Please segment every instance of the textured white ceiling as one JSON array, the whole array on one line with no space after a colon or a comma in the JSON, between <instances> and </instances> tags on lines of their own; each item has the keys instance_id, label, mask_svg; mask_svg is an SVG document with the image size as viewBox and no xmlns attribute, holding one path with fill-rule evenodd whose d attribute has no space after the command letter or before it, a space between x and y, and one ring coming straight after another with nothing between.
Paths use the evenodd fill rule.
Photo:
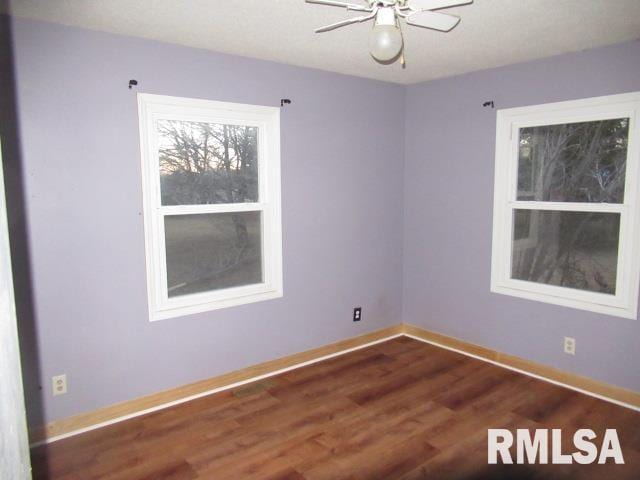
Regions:
<instances>
[{"instance_id":1,"label":"textured white ceiling","mask_svg":"<svg viewBox=\"0 0 640 480\"><path fill-rule=\"evenodd\" d=\"M640 0L475 0L474 4L447 10L462 17L461 23L452 32L444 33L413 27L404 27L407 65L404 70L397 64L387 66L378 64L369 56L367 45L371 24L358 24L321 34L314 34L314 28L355 15L340 8L308 4L301 0L12 0L10 5L14 15L168 42L233 54L406 84L438 78L636 39L640 38Z\"/></svg>"}]
</instances>

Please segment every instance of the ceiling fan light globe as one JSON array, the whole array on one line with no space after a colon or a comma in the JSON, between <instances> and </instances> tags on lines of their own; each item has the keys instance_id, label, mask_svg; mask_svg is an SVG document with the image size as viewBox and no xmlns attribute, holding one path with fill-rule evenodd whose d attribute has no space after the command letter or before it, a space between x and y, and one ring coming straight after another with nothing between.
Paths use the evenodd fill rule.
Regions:
<instances>
[{"instance_id":1,"label":"ceiling fan light globe","mask_svg":"<svg viewBox=\"0 0 640 480\"><path fill-rule=\"evenodd\" d=\"M375 25L371 33L369 41L369 47L371 55L377 60L383 62L387 62L392 60L397 57L401 50L403 45L403 39L400 29L394 25Z\"/></svg>"}]
</instances>

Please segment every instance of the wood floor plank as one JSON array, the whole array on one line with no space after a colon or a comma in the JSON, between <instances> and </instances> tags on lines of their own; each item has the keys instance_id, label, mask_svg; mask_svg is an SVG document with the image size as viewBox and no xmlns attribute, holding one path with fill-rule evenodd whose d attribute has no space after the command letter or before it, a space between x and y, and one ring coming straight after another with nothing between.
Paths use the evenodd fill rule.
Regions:
<instances>
[{"instance_id":1,"label":"wood floor plank","mask_svg":"<svg viewBox=\"0 0 640 480\"><path fill-rule=\"evenodd\" d=\"M232 391L221 392L34 449L32 453L35 480L193 480L197 479L232 480L437 480L526 479L640 479L640 413L409 338L401 337L270 378L268 383L251 385L237 395ZM606 428L617 428L625 457L626 465L565 465L487 466L487 428L527 429L564 428L563 449L572 449L571 437L577 428L592 428L600 437Z\"/></svg>"}]
</instances>

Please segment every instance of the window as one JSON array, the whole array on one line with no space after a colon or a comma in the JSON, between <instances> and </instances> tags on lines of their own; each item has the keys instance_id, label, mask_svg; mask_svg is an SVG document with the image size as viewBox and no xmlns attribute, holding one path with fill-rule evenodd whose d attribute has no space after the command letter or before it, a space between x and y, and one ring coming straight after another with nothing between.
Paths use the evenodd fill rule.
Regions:
<instances>
[{"instance_id":1,"label":"window","mask_svg":"<svg viewBox=\"0 0 640 480\"><path fill-rule=\"evenodd\" d=\"M150 319L157 320L274 298L282 296L279 141L279 109L145 94L138 95L141 143L148 288Z\"/></svg>"},{"instance_id":2,"label":"window","mask_svg":"<svg viewBox=\"0 0 640 480\"><path fill-rule=\"evenodd\" d=\"M627 94L498 111L497 121L491 290L495 292L633 319L637 316L638 281L640 273L638 182L640 127L638 123L640 110L640 93Z\"/></svg>"}]
</instances>

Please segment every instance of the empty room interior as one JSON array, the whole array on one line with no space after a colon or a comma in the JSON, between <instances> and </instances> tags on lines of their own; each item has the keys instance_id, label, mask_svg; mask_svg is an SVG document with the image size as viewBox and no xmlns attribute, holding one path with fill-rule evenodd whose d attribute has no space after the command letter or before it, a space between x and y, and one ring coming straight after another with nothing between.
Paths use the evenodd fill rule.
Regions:
<instances>
[{"instance_id":1,"label":"empty room interior","mask_svg":"<svg viewBox=\"0 0 640 480\"><path fill-rule=\"evenodd\" d=\"M0 480L391 480L640 479L640 0L0 0Z\"/></svg>"}]
</instances>

